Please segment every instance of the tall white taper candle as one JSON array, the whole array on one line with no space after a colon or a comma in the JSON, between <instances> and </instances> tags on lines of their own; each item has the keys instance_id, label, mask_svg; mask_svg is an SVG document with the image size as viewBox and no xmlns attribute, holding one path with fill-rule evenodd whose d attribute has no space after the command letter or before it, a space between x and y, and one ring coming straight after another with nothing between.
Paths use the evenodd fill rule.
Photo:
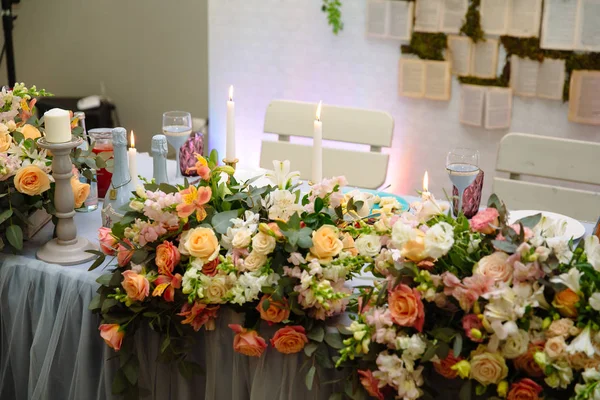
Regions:
<instances>
[{"instance_id":1,"label":"tall white taper candle","mask_svg":"<svg viewBox=\"0 0 600 400\"><path fill-rule=\"evenodd\" d=\"M128 158L129 170L132 183L134 187L137 186L138 177L137 170L137 151L135 147L135 139L133 131L131 131L130 136L130 147L128 150Z\"/></svg>"},{"instance_id":2,"label":"tall white taper candle","mask_svg":"<svg viewBox=\"0 0 600 400\"><path fill-rule=\"evenodd\" d=\"M227 102L227 109L226 142L226 155L225 160L232 161L236 159L235 138L235 103L233 100L233 86L230 86L229 93L229 99Z\"/></svg>"},{"instance_id":3,"label":"tall white taper candle","mask_svg":"<svg viewBox=\"0 0 600 400\"><path fill-rule=\"evenodd\" d=\"M322 131L321 112L322 102L320 102L317 109L316 116L314 123L313 147L312 162L312 182L315 184L319 182L323 179L323 174L322 165L323 161L322 148Z\"/></svg>"}]
</instances>

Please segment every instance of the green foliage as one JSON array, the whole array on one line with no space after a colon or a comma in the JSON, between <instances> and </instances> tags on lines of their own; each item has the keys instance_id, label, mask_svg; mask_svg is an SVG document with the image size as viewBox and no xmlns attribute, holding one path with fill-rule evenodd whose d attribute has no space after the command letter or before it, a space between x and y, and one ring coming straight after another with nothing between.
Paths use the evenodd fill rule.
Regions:
<instances>
[{"instance_id":1,"label":"green foliage","mask_svg":"<svg viewBox=\"0 0 600 400\"><path fill-rule=\"evenodd\" d=\"M484 38L484 33L481 27L480 18L479 5L480 7L480 0L470 0L469 6L465 18L465 22L461 28L460 32L469 37L475 42L486 40Z\"/></svg>"},{"instance_id":2,"label":"green foliage","mask_svg":"<svg viewBox=\"0 0 600 400\"><path fill-rule=\"evenodd\" d=\"M341 8L342 4L340 0L323 0L322 11L327 14L328 23L332 28L334 34L337 35L339 31L343 30L344 25L341 18L342 16L341 12Z\"/></svg>"},{"instance_id":3,"label":"green foliage","mask_svg":"<svg viewBox=\"0 0 600 400\"><path fill-rule=\"evenodd\" d=\"M443 53L447 46L447 35L443 33L435 33L413 32L411 39L410 45L402 45L401 50L402 54L412 54L417 55L420 59L442 61L444 60Z\"/></svg>"}]
</instances>

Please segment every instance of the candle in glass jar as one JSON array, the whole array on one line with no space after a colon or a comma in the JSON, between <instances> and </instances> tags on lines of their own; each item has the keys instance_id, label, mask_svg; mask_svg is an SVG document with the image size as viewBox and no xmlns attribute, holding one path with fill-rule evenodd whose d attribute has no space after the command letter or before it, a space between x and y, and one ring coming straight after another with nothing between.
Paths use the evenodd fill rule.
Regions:
<instances>
[{"instance_id":1,"label":"candle in glass jar","mask_svg":"<svg viewBox=\"0 0 600 400\"><path fill-rule=\"evenodd\" d=\"M137 186L138 175L137 172L137 151L135 147L135 139L133 131L131 131L130 136L130 147L128 151L129 171L133 186Z\"/></svg>"},{"instance_id":2,"label":"candle in glass jar","mask_svg":"<svg viewBox=\"0 0 600 400\"><path fill-rule=\"evenodd\" d=\"M44 114L45 139L50 143L63 143L71 141L72 136L71 133L71 120L70 113L66 110L55 108L48 111Z\"/></svg>"},{"instance_id":3,"label":"candle in glass jar","mask_svg":"<svg viewBox=\"0 0 600 400\"><path fill-rule=\"evenodd\" d=\"M319 183L323 179L322 164L322 129L321 112L322 102L320 102L317 108L316 117L314 123L313 147L312 162L312 181L314 184Z\"/></svg>"},{"instance_id":4,"label":"candle in glass jar","mask_svg":"<svg viewBox=\"0 0 600 400\"><path fill-rule=\"evenodd\" d=\"M235 142L235 104L233 100L233 86L230 86L229 93L229 99L227 102L227 109L226 142L226 160L230 161L234 161L236 159Z\"/></svg>"}]
</instances>

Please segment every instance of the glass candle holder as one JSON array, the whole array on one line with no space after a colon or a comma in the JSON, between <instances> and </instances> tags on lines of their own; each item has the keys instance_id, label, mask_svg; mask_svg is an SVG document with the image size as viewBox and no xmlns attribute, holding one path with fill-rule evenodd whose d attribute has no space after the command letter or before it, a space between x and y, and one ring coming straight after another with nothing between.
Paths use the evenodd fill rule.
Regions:
<instances>
[{"instance_id":1,"label":"glass candle holder","mask_svg":"<svg viewBox=\"0 0 600 400\"><path fill-rule=\"evenodd\" d=\"M92 151L96 154L101 155L101 156L105 162L113 158L112 128L97 128L89 130L89 136L91 137L93 145ZM112 173L105 168L99 168L96 172L97 176L98 198L104 198L109 187L112 177Z\"/></svg>"},{"instance_id":2,"label":"glass candle holder","mask_svg":"<svg viewBox=\"0 0 600 400\"><path fill-rule=\"evenodd\" d=\"M463 195L462 210L464 214L467 218L471 218L478 212L481 201L484 178L484 173L481 169L475 180L470 186L468 186ZM458 190L454 185L453 190L453 205L454 215L458 215Z\"/></svg>"}]
</instances>

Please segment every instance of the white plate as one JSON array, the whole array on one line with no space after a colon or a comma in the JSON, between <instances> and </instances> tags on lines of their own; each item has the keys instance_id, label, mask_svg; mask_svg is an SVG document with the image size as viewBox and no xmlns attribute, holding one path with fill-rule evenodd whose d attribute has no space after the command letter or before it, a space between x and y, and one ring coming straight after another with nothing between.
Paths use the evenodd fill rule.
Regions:
<instances>
[{"instance_id":1,"label":"white plate","mask_svg":"<svg viewBox=\"0 0 600 400\"><path fill-rule=\"evenodd\" d=\"M516 211L510 211L508 219L509 224L512 224L521 219L529 216L541 213L543 217L545 217L556 221L561 220L566 221L566 229L563 235L559 236L568 239L578 239L584 236L586 231L584 226L579 221L567 216L551 212L534 210L518 210Z\"/></svg>"}]
</instances>

